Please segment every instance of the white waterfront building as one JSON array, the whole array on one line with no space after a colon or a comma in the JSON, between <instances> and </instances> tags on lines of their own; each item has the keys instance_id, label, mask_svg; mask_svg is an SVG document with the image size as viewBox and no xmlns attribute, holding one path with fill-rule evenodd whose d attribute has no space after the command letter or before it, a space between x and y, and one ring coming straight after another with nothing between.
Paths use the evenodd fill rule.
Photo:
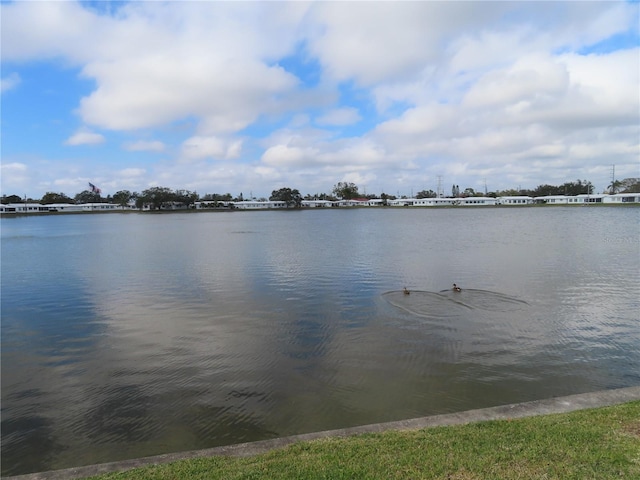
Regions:
<instances>
[{"instance_id":1,"label":"white waterfront building","mask_svg":"<svg viewBox=\"0 0 640 480\"><path fill-rule=\"evenodd\" d=\"M36 203L13 203L11 204L0 204L0 213L27 214L31 213L80 212L116 211L120 210L130 209L130 207L125 207L116 204L102 203L69 204L67 203L42 204Z\"/></svg>"},{"instance_id":2,"label":"white waterfront building","mask_svg":"<svg viewBox=\"0 0 640 480\"><path fill-rule=\"evenodd\" d=\"M454 198L407 198L405 199L401 199L389 200L388 203L391 206L450 206L455 205L458 199Z\"/></svg>"},{"instance_id":3,"label":"white waterfront building","mask_svg":"<svg viewBox=\"0 0 640 480\"><path fill-rule=\"evenodd\" d=\"M242 210L270 209L278 209L287 208L287 203L282 201L259 201L247 200L243 201L231 202L230 205L234 208Z\"/></svg>"},{"instance_id":4,"label":"white waterfront building","mask_svg":"<svg viewBox=\"0 0 640 480\"><path fill-rule=\"evenodd\" d=\"M48 212L50 205L44 205L37 203L14 203L10 204L0 204L0 213L29 213Z\"/></svg>"},{"instance_id":5,"label":"white waterfront building","mask_svg":"<svg viewBox=\"0 0 640 480\"><path fill-rule=\"evenodd\" d=\"M619 194L614 194L608 195L603 197L602 203L612 204L633 203L640 203L640 193L621 193Z\"/></svg>"},{"instance_id":6,"label":"white waterfront building","mask_svg":"<svg viewBox=\"0 0 640 480\"><path fill-rule=\"evenodd\" d=\"M520 206L525 205L529 205L534 203L534 198L527 196L501 196L503 197L498 197L497 202L499 205L503 205L512 206L516 205Z\"/></svg>"},{"instance_id":7,"label":"white waterfront building","mask_svg":"<svg viewBox=\"0 0 640 480\"><path fill-rule=\"evenodd\" d=\"M611 195L604 194L581 194L574 196L554 195L538 197L535 198L536 203L542 203L550 205L580 205L592 203L608 203L604 200Z\"/></svg>"},{"instance_id":8,"label":"white waterfront building","mask_svg":"<svg viewBox=\"0 0 640 480\"><path fill-rule=\"evenodd\" d=\"M497 205L497 199L492 197L466 197L461 199L460 205L467 206L493 206Z\"/></svg>"},{"instance_id":9,"label":"white waterfront building","mask_svg":"<svg viewBox=\"0 0 640 480\"><path fill-rule=\"evenodd\" d=\"M387 205L394 206L432 207L443 206L489 206L497 204L497 199L492 197L475 197L453 198L442 198L437 197L433 198L410 198L389 200Z\"/></svg>"},{"instance_id":10,"label":"white waterfront building","mask_svg":"<svg viewBox=\"0 0 640 480\"><path fill-rule=\"evenodd\" d=\"M333 202L326 200L302 200L302 205L303 207L314 208L324 208L331 207L333 206Z\"/></svg>"}]
</instances>

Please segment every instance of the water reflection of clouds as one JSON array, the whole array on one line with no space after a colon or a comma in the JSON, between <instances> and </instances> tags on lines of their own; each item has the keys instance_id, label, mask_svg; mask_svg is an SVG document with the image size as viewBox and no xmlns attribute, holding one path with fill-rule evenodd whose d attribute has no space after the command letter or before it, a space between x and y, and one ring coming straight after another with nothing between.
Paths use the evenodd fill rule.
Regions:
<instances>
[{"instance_id":1,"label":"water reflection of clouds","mask_svg":"<svg viewBox=\"0 0 640 480\"><path fill-rule=\"evenodd\" d=\"M90 349L82 344L83 352L67 350L72 362L81 362L82 370L64 362L54 365L50 359L63 354L62 343L46 356L49 366L43 370L30 361L20 363L22 367L11 370L17 381L29 379L46 391L48 419L63 447L74 453L60 455L47 468L81 463L85 451L96 461L163 452L162 440L171 443L165 432L175 423L192 422L199 441L226 443L221 438L230 436L239 442L238 431L244 430L250 439L265 434L260 418L243 412L228 399L228 391L243 391L237 380L237 372L257 370L260 364L268 370L273 353L264 352L268 326L262 332L251 317L261 310L247 301L246 295L230 298L227 290L218 300L202 295L201 284L190 267L198 264L196 251L191 259L179 254L185 235L174 233L158 239L156 233L145 238L140 236L123 252L118 252L110 235L97 236L81 247L94 261L92 268L70 262L62 256L58 257L65 265L62 287L63 294L50 294L46 297L64 305L66 296L75 301L75 313L71 314L68 306L60 309L61 320L55 323L56 332L63 339L70 335L90 341ZM180 402L206 398L225 414L219 421L220 428L209 426L197 434L199 419L188 412L194 410ZM85 449L92 444L100 444L104 457ZM4 371L9 362L3 361L3 386L13 381ZM202 439L206 431L217 433L218 438ZM86 330L87 325L101 325L98 332ZM53 279L42 276L43 282L51 286ZM131 451L122 446L132 442L136 444ZM81 329L74 328L72 322L78 319ZM76 290L69 278L78 278ZM177 444L174 449L186 448L184 444ZM47 458L46 451L41 451L42 458ZM31 374L26 368L34 364ZM253 389L256 382L249 382Z\"/></svg>"},{"instance_id":2,"label":"water reflection of clouds","mask_svg":"<svg viewBox=\"0 0 640 480\"><path fill-rule=\"evenodd\" d=\"M238 383L240 372L245 372L249 388L254 389L263 381L256 372L270 369L274 353L264 344L270 333L267 327L263 329L251 318L243 317L241 310L211 313L209 305L168 299L152 289L146 292L129 293L118 297L101 296L104 300L97 310L108 326L109 333L97 347L87 372L75 379L86 387L69 393L85 425L78 429L91 438L91 443L104 445L105 449L120 458L125 454L122 445L133 444L128 456L169 451L161 445L173 442L169 435L179 424L183 442L188 429L194 442L186 448L223 444L222 438L230 435L234 425L245 425L245 431L255 434L262 430L260 416L247 415L238 401L227 397L230 391L243 392L243 386ZM192 413L198 404L216 409L221 413L215 418L207 418L208 427L198 427L203 421ZM219 435L207 438L197 432L204 429Z\"/></svg>"},{"instance_id":3,"label":"water reflection of clouds","mask_svg":"<svg viewBox=\"0 0 640 480\"><path fill-rule=\"evenodd\" d=\"M86 264L78 258L78 249L82 250L86 237L74 232L78 220L69 219L70 229L64 229L51 218L42 218L40 223L35 219L24 219L26 224L36 223L35 233L25 241L6 243L3 236L2 261L2 393L3 473L23 473L29 469L48 470L67 447L65 436L68 431L67 420L85 412L77 401L76 392L84 388L81 379L89 377L90 364L105 331L103 323L96 321L94 299L83 273ZM39 453L35 458L32 454L33 450Z\"/></svg>"}]
</instances>

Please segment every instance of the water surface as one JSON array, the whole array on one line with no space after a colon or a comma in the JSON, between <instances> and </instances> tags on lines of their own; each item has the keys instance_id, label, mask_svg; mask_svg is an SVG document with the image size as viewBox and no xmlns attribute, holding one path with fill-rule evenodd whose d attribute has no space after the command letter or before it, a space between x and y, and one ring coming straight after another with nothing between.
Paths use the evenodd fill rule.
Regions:
<instances>
[{"instance_id":1,"label":"water surface","mask_svg":"<svg viewBox=\"0 0 640 480\"><path fill-rule=\"evenodd\" d=\"M533 207L484 209L338 209L294 211L58 215L1 219L2 355L2 475L19 474L455 411L640 384L640 208ZM460 293L449 290L454 281L464 289Z\"/></svg>"}]
</instances>

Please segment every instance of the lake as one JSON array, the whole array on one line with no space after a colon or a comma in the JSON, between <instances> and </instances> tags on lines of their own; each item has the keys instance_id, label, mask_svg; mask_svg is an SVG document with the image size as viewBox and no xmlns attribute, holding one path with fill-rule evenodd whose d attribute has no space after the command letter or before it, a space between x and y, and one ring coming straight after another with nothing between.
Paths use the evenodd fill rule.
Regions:
<instances>
[{"instance_id":1,"label":"lake","mask_svg":"<svg viewBox=\"0 0 640 480\"><path fill-rule=\"evenodd\" d=\"M472 409L590 391L640 385L640 207L474 207L468 208L321 209L297 211L89 214L1 218L1 289L2 475L13 475L272 438L281 436ZM461 293L450 290L453 282L462 287Z\"/></svg>"}]
</instances>

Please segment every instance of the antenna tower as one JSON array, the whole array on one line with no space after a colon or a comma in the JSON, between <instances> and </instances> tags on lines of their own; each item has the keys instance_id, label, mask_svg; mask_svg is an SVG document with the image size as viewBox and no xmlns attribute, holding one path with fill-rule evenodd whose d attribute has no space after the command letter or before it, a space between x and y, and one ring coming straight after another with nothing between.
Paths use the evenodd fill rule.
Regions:
<instances>
[{"instance_id":1,"label":"antenna tower","mask_svg":"<svg viewBox=\"0 0 640 480\"><path fill-rule=\"evenodd\" d=\"M615 165L616 164L612 165L612 169L611 188L610 193L613 194L617 193L616 192L615 179Z\"/></svg>"}]
</instances>

